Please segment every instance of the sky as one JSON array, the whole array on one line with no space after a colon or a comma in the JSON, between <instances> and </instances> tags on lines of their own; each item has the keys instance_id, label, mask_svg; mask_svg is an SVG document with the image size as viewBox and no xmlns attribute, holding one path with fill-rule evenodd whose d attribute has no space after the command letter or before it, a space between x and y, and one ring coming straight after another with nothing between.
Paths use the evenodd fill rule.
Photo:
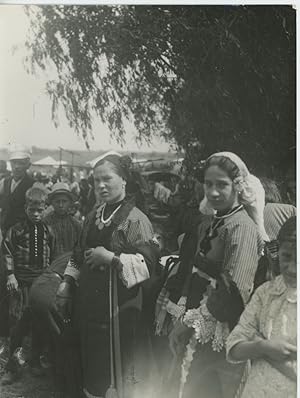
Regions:
<instances>
[{"instance_id":1,"label":"sky","mask_svg":"<svg viewBox=\"0 0 300 398\"><path fill-rule=\"evenodd\" d=\"M47 79L47 75L35 76L26 73L22 60L26 54L25 41L29 26L29 21L21 5L2 5L0 7L0 148L12 143L17 143L53 149L60 147L78 150L82 150L86 148L83 140L77 136L74 130L69 127L63 112L59 116L61 122L57 130L51 120L51 104L45 90L45 86ZM133 151L168 151L169 145L158 138L153 141L150 147L145 143L138 147L134 140L134 126L128 125L128 132L126 138L126 144L123 148L110 138L109 131L101 122L97 120L94 131L95 140L90 142L91 149L96 150L122 149Z\"/></svg>"}]
</instances>

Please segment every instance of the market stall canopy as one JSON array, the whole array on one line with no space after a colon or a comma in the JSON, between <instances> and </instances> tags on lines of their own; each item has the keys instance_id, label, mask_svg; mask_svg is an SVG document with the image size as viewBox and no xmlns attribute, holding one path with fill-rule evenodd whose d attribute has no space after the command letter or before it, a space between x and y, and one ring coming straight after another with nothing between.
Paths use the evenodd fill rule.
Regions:
<instances>
[{"instance_id":1,"label":"market stall canopy","mask_svg":"<svg viewBox=\"0 0 300 398\"><path fill-rule=\"evenodd\" d=\"M68 162L61 160L63 161L57 161L50 156L48 156L44 158L33 163L33 165L40 166L50 166L57 167L61 165L66 165L67 163Z\"/></svg>"}]
</instances>

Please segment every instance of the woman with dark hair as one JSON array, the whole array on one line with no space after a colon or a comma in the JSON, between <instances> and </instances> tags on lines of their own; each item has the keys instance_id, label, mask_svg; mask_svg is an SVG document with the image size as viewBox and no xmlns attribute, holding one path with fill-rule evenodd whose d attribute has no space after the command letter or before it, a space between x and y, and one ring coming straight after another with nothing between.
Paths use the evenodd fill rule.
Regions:
<instances>
[{"instance_id":1,"label":"woman with dark hair","mask_svg":"<svg viewBox=\"0 0 300 398\"><path fill-rule=\"evenodd\" d=\"M66 323L70 323L70 303L73 289L77 290L74 305L75 323L77 322L80 338L83 381L83 389L85 397L104 397L110 386L110 392L117 388L118 397L122 398L147 396L145 376L149 372L150 356L148 349L147 331L143 319L143 287L148 283L158 258L157 246L152 241L153 231L150 221L134 204L133 200L126 197L126 186L129 176L127 164L119 154L109 154L103 156L94 167L94 178L95 188L103 204L94 209L86 218L80 242L69 262L57 294L58 305Z\"/></svg>"},{"instance_id":2,"label":"woman with dark hair","mask_svg":"<svg viewBox=\"0 0 300 398\"><path fill-rule=\"evenodd\" d=\"M234 398L244 371L244 365L227 364L225 356L225 343L230 330L234 327L252 291L255 272L263 246L263 239L267 239L263 224L264 191L258 179L250 174L244 162L235 154L228 152L221 152L213 155L207 159L204 171L204 183L205 197L201 204L200 209L206 216L192 235L190 241L183 244L178 264L173 268L159 297L156 316L158 333L169 333L170 347L177 362L181 363L181 377L177 375L177 379L180 380L179 395L185 398L193 398L199 396L207 398Z\"/></svg>"}]
</instances>

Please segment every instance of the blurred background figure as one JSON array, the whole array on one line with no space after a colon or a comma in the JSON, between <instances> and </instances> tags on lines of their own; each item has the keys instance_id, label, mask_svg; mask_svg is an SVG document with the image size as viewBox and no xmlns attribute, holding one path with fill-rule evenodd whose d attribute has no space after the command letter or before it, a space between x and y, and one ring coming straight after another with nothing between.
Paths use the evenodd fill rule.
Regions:
<instances>
[{"instance_id":1,"label":"blurred background figure","mask_svg":"<svg viewBox=\"0 0 300 398\"><path fill-rule=\"evenodd\" d=\"M296 209L293 204L283 203L283 201L277 183L273 180L263 176L260 180L264 188L265 192L264 222L266 231L271 241L276 240L280 229L285 222L291 217L296 215Z\"/></svg>"},{"instance_id":2,"label":"blurred background figure","mask_svg":"<svg viewBox=\"0 0 300 398\"><path fill-rule=\"evenodd\" d=\"M33 185L34 181L27 173L31 163L30 164L31 150L23 146L11 146L9 154L9 159L12 170L12 175L5 178L3 184L0 194L2 208L1 227L2 232L4 232L18 221L25 218L25 212L24 208L25 202L25 192Z\"/></svg>"},{"instance_id":3,"label":"blurred background figure","mask_svg":"<svg viewBox=\"0 0 300 398\"><path fill-rule=\"evenodd\" d=\"M87 215L88 209L88 197L90 189L91 188L86 178L81 178L79 185L80 189L80 210L82 215L85 216Z\"/></svg>"}]
</instances>

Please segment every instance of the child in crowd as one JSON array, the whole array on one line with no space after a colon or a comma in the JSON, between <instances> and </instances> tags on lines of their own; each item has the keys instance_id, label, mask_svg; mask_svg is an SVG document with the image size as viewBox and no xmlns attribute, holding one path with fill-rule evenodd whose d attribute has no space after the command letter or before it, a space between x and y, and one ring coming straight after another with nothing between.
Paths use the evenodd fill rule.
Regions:
<instances>
[{"instance_id":1,"label":"child in crowd","mask_svg":"<svg viewBox=\"0 0 300 398\"><path fill-rule=\"evenodd\" d=\"M58 182L53 185L49 198L53 211L44 218L44 222L51 227L55 238L54 252L53 256L54 260L48 270L35 280L30 292L29 301L31 307L35 314L39 314L39 317L44 320L44 333L47 343L46 359L50 361L53 365L54 375L56 386L59 390L63 391L64 387L64 371L66 352L69 349L62 337L62 333L64 329L55 305L56 293L62 279L64 272L73 250L74 246L78 243L81 232L81 223L71 213L71 209L74 203L74 196L66 183Z\"/></svg>"},{"instance_id":2,"label":"child in crowd","mask_svg":"<svg viewBox=\"0 0 300 398\"><path fill-rule=\"evenodd\" d=\"M33 314L28 304L29 290L33 282L45 269L49 267L53 254L54 238L50 228L42 221L43 213L45 209L47 197L47 193L43 189L36 187L32 187L26 193L25 198L26 202L25 206L26 218L12 226L8 231L2 243L2 249L7 278L7 288L9 295L9 315L10 337L9 359L6 366L6 372L2 379L2 384L12 384L20 375L20 367L14 355L18 348L22 346L23 339L30 331L32 326L32 352L31 365L33 370L41 370L40 360L41 340L39 333L39 321L33 317Z\"/></svg>"},{"instance_id":3,"label":"child in crowd","mask_svg":"<svg viewBox=\"0 0 300 398\"><path fill-rule=\"evenodd\" d=\"M74 202L74 197L69 187L66 183L59 182L53 185L51 193L49 195L49 200L54 210L53 212L45 217L44 222L51 227L55 236L55 250L54 257L56 258L67 252L71 253L79 238L81 230L81 223L69 213L70 212ZM62 270L62 276L64 271Z\"/></svg>"},{"instance_id":4,"label":"child in crowd","mask_svg":"<svg viewBox=\"0 0 300 398\"><path fill-rule=\"evenodd\" d=\"M239 322L230 335L227 341L227 359L231 362L239 362L251 360L251 368L243 391L242 398L280 398L284 397L289 398L297 396L296 374L297 366L296 362L297 350L296 344L297 328L297 294L296 290L297 274L296 251L296 217L291 217L281 228L278 236L279 246L279 255L280 275L273 280L265 283L257 289L241 317Z\"/></svg>"}]
</instances>

